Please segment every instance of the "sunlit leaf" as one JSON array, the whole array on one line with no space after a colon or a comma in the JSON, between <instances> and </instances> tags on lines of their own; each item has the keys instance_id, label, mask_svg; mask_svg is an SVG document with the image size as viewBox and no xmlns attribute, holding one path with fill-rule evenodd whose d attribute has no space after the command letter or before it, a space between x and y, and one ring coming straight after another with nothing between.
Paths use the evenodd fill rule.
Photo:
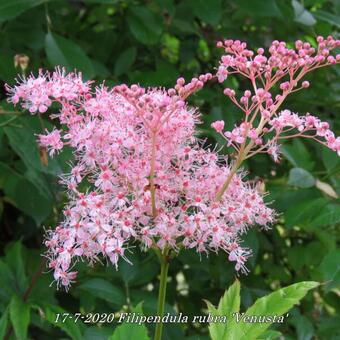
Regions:
<instances>
[{"instance_id":1,"label":"sunlit leaf","mask_svg":"<svg viewBox=\"0 0 340 340\"><path fill-rule=\"evenodd\" d=\"M272 315L280 316L287 312L295 305L312 289L320 284L316 282L301 282L288 286L256 300L254 304L245 312L244 316L261 316ZM263 333L271 324L271 322L242 322L242 319L238 324L235 317L228 325L226 334L224 338L228 340L236 339L240 340L255 339Z\"/></svg>"}]
</instances>

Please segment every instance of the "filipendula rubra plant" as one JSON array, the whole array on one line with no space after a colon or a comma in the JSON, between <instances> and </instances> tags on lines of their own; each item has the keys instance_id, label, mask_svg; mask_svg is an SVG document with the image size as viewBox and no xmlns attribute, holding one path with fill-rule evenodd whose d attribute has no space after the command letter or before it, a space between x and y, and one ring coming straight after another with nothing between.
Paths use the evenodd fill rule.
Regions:
<instances>
[{"instance_id":1,"label":"filipendula rubra plant","mask_svg":"<svg viewBox=\"0 0 340 340\"><path fill-rule=\"evenodd\" d=\"M77 261L86 260L91 264L105 257L117 268L120 257L129 262L127 248L136 240L144 250L153 249L160 259L161 273L157 314L163 316L169 259L183 248L194 248L199 253L225 251L237 270L247 272L245 263L252 251L240 245L240 235L253 225L268 226L274 221L274 211L266 206L259 191L244 180L244 175L238 171L243 161L261 152L269 153L275 161L279 161L279 142L284 139L299 137L312 138L340 154L340 141L329 128L329 124L310 114L302 116L280 108L289 94L308 87L310 83L301 80L306 74L318 68L340 62L340 55L331 56L330 52L340 45L339 39L317 37L318 47L314 48L308 43L296 41L296 49L287 48L284 42L273 41L267 53L260 47L256 53L246 48L246 43L230 40L216 43L226 52L221 59L216 75L204 74L186 84L184 78L179 78L175 87L170 89L154 88L145 89L137 85L119 85L110 89L103 84L93 89L90 82L83 82L80 72L67 74L61 68L52 73L40 71L37 77L22 78L14 87L7 86L11 102L33 113L45 113L53 103L58 103L61 109L49 117L59 120L62 127L39 136L39 143L49 150L50 157L61 151L66 144L74 150L74 163L69 173L62 176L61 181L66 187L69 201L63 212L64 218L60 225L46 234L47 257L57 285L68 287L76 278L76 272L72 268ZM201 88L214 77L222 82L231 74L238 74L249 79L251 87L238 98L234 90L227 88L223 91L244 114L244 120L231 131L224 131L224 121L216 121L211 126L225 138L227 145L235 148L236 152L228 158L204 147L195 135L200 116L198 110L187 105L186 98ZM162 323L156 325L155 339L161 339Z\"/></svg>"}]
</instances>

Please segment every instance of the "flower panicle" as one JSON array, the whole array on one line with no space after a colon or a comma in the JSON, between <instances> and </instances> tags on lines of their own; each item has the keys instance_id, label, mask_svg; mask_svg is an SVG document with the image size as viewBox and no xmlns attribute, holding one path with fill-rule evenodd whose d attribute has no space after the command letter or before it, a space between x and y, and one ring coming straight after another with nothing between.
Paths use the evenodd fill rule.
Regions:
<instances>
[{"instance_id":1,"label":"flower panicle","mask_svg":"<svg viewBox=\"0 0 340 340\"><path fill-rule=\"evenodd\" d=\"M275 220L275 212L264 203L263 195L257 187L248 183L238 168L242 160L259 152L268 152L275 160L279 159L278 140L298 136L314 138L339 153L339 141L330 130L328 124L309 114L300 116L287 110L278 110L286 96L291 93L302 76L314 67L339 62L339 57L330 58L330 51L339 45L339 41L329 38L323 40L318 38L319 46L317 50L309 45L297 41L297 51L289 50L284 43L274 42L269 49L271 57L265 57L262 48L255 54L247 49L245 44L235 40L217 44L228 53L222 58L216 77L220 82L231 73L236 72L249 78L253 87L238 100L234 90L225 88L224 93L245 112L245 119L231 131L224 132L225 121L213 122L212 127L226 139L226 143L236 149L235 162L222 161L216 149L206 149L196 136L196 126L200 121L199 111L187 105L186 98L199 90L215 76L209 73L194 78L188 83L180 77L173 88L144 88L136 84L129 86L124 84L109 88L103 84L93 89L91 83L83 81L80 73L67 73L60 67L51 73L40 71L37 77L22 78L14 87L7 86L9 101L32 112L44 114L53 104L58 104L59 112L51 114L51 118L58 119L62 128L38 136L39 142L53 156L67 146L73 150L74 160L70 172L61 176L61 183L66 186L68 202L63 211L63 219L57 227L46 234L47 257L57 283L68 288L76 278L75 262L85 260L92 264L104 258L117 268L120 258L129 261L127 249L135 240L145 249L156 248L162 251L169 248L176 252L183 248L194 249L199 253L225 251L237 271L247 272L246 261L252 251L242 246L241 235L255 225L267 227ZM279 84L280 94L273 98L272 87ZM288 85L281 79L286 75L291 76ZM301 87L306 89L310 84L303 81ZM260 88L261 81L267 82Z\"/></svg>"},{"instance_id":2,"label":"flower panicle","mask_svg":"<svg viewBox=\"0 0 340 340\"><path fill-rule=\"evenodd\" d=\"M340 139L331 130L328 122L324 122L309 113L303 116L293 113L289 110L281 108L285 100L290 94L306 89L310 86L310 82L303 79L307 74L319 68L340 63L340 54L331 55L340 45L340 41L330 36L326 38L318 36L313 47L310 42L295 41L295 48L290 48L285 42L274 40L266 52L264 48L258 48L256 52L248 49L246 43L238 40L227 40L218 42L217 47L224 49L225 54L221 58L219 66L215 76L221 84L229 75L236 74L247 79L250 87L238 96L232 88L224 88L224 94L244 113L244 119L230 131L224 131L224 121L213 122L212 126L226 141L227 145L235 148L238 152L242 149L244 159L259 153L266 153L272 156L275 161L279 161L279 142L284 139L288 139L298 137L311 138L340 154ZM243 151L242 144L247 145Z\"/></svg>"}]
</instances>

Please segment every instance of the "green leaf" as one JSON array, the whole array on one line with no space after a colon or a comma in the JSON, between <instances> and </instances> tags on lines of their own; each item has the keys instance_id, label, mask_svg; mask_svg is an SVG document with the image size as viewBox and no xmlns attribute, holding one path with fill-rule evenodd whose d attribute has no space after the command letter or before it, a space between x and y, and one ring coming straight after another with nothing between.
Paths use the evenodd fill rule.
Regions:
<instances>
[{"instance_id":1,"label":"green leaf","mask_svg":"<svg viewBox=\"0 0 340 340\"><path fill-rule=\"evenodd\" d=\"M264 297L257 299L255 303L247 310L243 316L280 316L286 313L306 295L308 291L318 286L319 283L311 281L307 281L294 284L278 290ZM235 339L242 340L255 339L263 334L271 324L270 322L262 323L256 322L258 323L245 322L241 320L237 324L236 317L231 321L230 321L227 328L227 332L224 339L231 340Z\"/></svg>"},{"instance_id":2,"label":"green leaf","mask_svg":"<svg viewBox=\"0 0 340 340\"><path fill-rule=\"evenodd\" d=\"M135 61L136 59L137 51L136 47L130 47L122 52L117 59L115 66L114 72L116 76L119 76L128 72Z\"/></svg>"},{"instance_id":3,"label":"green leaf","mask_svg":"<svg viewBox=\"0 0 340 340\"><path fill-rule=\"evenodd\" d=\"M278 331L271 330L267 330L257 339L262 340L270 340L281 339L282 337L282 333Z\"/></svg>"},{"instance_id":4,"label":"green leaf","mask_svg":"<svg viewBox=\"0 0 340 340\"><path fill-rule=\"evenodd\" d=\"M83 73L83 74L86 79L90 79L94 77L94 69L91 61L79 45L72 41L54 33L49 32L45 38L45 48L48 60L53 66L58 66L58 65L66 67L70 71L74 71L74 69Z\"/></svg>"},{"instance_id":5,"label":"green leaf","mask_svg":"<svg viewBox=\"0 0 340 340\"><path fill-rule=\"evenodd\" d=\"M144 44L154 44L158 42L163 29L163 25L160 16L156 14L151 11L146 7L139 6L141 7L134 7L130 8L128 14L127 19L129 26L130 30L137 40Z\"/></svg>"},{"instance_id":6,"label":"green leaf","mask_svg":"<svg viewBox=\"0 0 340 340\"><path fill-rule=\"evenodd\" d=\"M13 150L18 154L27 167L27 177L34 183L40 181L38 187L41 186L41 174L32 174L31 172L36 170L47 174L58 175L69 170L67 163L72 156L71 149L66 146L60 154L48 159L48 164L46 165L42 163L40 156L40 149L37 142L37 134L42 133L46 133L46 131L42 131L42 125L40 119L36 116L25 115L18 117L15 121L16 125L10 126L6 126L3 130L5 133ZM43 119L43 123L47 130L51 131L53 129L53 125L48 121ZM6 115L0 115L0 122L8 116L4 117ZM42 186L46 187L46 183Z\"/></svg>"},{"instance_id":7,"label":"green leaf","mask_svg":"<svg viewBox=\"0 0 340 340\"><path fill-rule=\"evenodd\" d=\"M223 315L229 315L239 310L240 306L240 283L237 279L229 288L225 293L223 297L220 299L219 304L217 310L221 312L222 312Z\"/></svg>"},{"instance_id":8,"label":"green leaf","mask_svg":"<svg viewBox=\"0 0 340 340\"><path fill-rule=\"evenodd\" d=\"M284 215L285 223L287 227L292 227L296 225L308 224L312 220L318 215L321 209L330 202L330 201L322 197L315 199L304 199L299 202L295 204L291 204L287 210Z\"/></svg>"},{"instance_id":9,"label":"green leaf","mask_svg":"<svg viewBox=\"0 0 340 340\"><path fill-rule=\"evenodd\" d=\"M0 258L0 294L1 300L6 302L7 303L12 295L16 293L16 281L14 275L10 269L7 263L3 262Z\"/></svg>"},{"instance_id":10,"label":"green leaf","mask_svg":"<svg viewBox=\"0 0 340 340\"><path fill-rule=\"evenodd\" d=\"M296 0L292 0L292 5L294 10L295 16L295 21L302 24L306 26L312 26L316 24L316 21L314 17L309 11L304 8L300 2Z\"/></svg>"},{"instance_id":11,"label":"green leaf","mask_svg":"<svg viewBox=\"0 0 340 340\"><path fill-rule=\"evenodd\" d=\"M2 22L15 18L29 9L39 5L43 3L45 1L43 0L0 0L0 22Z\"/></svg>"},{"instance_id":12,"label":"green leaf","mask_svg":"<svg viewBox=\"0 0 340 340\"><path fill-rule=\"evenodd\" d=\"M38 117L22 116L17 119L16 122L17 126L6 126L4 129L6 136L8 137L9 143L13 150L18 154L25 164L28 169L32 168L39 171L55 175L59 175L63 172L61 166L56 158L51 159L49 158L47 166L42 164L36 139L36 134L41 132L41 124ZM48 129L52 129L50 124L44 121L44 123Z\"/></svg>"},{"instance_id":13,"label":"green leaf","mask_svg":"<svg viewBox=\"0 0 340 340\"><path fill-rule=\"evenodd\" d=\"M174 16L176 9L175 5L174 0L158 0L154 1L156 2L160 9L162 9L162 11L166 11L168 12L170 16Z\"/></svg>"},{"instance_id":14,"label":"green leaf","mask_svg":"<svg viewBox=\"0 0 340 340\"><path fill-rule=\"evenodd\" d=\"M220 299L218 307L216 308L208 301L206 301L208 308L209 314L216 316L226 316L229 323L229 319L232 314L239 311L240 305L240 283L237 279L229 288L225 293L223 297ZM209 332L212 339L215 340L222 339L227 327L227 323L219 323L209 323Z\"/></svg>"},{"instance_id":15,"label":"green leaf","mask_svg":"<svg viewBox=\"0 0 340 340\"><path fill-rule=\"evenodd\" d=\"M314 16L318 19L327 22L332 25L337 27L340 28L340 17L338 16L325 11L318 10L318 11L314 13Z\"/></svg>"},{"instance_id":16,"label":"green leaf","mask_svg":"<svg viewBox=\"0 0 340 340\"><path fill-rule=\"evenodd\" d=\"M265 0L267 1L259 0L254 0L250 1L246 0L237 0L236 4L237 3L241 11L243 11L247 13L247 14L251 14L252 17L256 17L260 18L265 17L273 17L282 18L282 15L280 10L275 0Z\"/></svg>"},{"instance_id":17,"label":"green leaf","mask_svg":"<svg viewBox=\"0 0 340 340\"><path fill-rule=\"evenodd\" d=\"M58 306L52 305L45 305L44 308L44 313L46 321L47 321L55 327L57 327L61 329L67 333L73 340L82 340L83 338L82 333L81 335L80 325L83 324L79 320L76 324L73 319L66 318L64 322L64 320L60 320L56 323L56 314L60 314L61 318L64 313L68 313L65 310Z\"/></svg>"},{"instance_id":18,"label":"green leaf","mask_svg":"<svg viewBox=\"0 0 340 340\"><path fill-rule=\"evenodd\" d=\"M320 241L327 249L332 250L336 249L336 245L337 241L335 237L327 231L323 230L320 228L315 228L313 229L312 229L315 234ZM309 231L306 227L305 229L308 231Z\"/></svg>"},{"instance_id":19,"label":"green leaf","mask_svg":"<svg viewBox=\"0 0 340 340\"><path fill-rule=\"evenodd\" d=\"M142 268L140 264L139 259L136 255L132 254L133 255L129 258L132 263L133 264L126 262L128 261L120 261L119 266L119 271L124 283L130 285L131 281L132 281L139 276L142 276L137 274L141 273L141 268ZM144 266L143 268L143 274L144 276Z\"/></svg>"},{"instance_id":20,"label":"green leaf","mask_svg":"<svg viewBox=\"0 0 340 340\"><path fill-rule=\"evenodd\" d=\"M318 216L313 219L310 224L310 227L316 228L329 225L334 225L338 223L340 223L340 205L335 203L333 204L328 204L318 211Z\"/></svg>"},{"instance_id":21,"label":"green leaf","mask_svg":"<svg viewBox=\"0 0 340 340\"><path fill-rule=\"evenodd\" d=\"M4 339L5 334L7 329L8 323L8 309L6 309L2 315L0 319L0 339Z\"/></svg>"},{"instance_id":22,"label":"green leaf","mask_svg":"<svg viewBox=\"0 0 340 340\"><path fill-rule=\"evenodd\" d=\"M307 171L301 168L294 168L290 170L288 184L298 187L303 188L307 188L311 187L315 185L315 180L313 176Z\"/></svg>"},{"instance_id":23,"label":"green leaf","mask_svg":"<svg viewBox=\"0 0 340 340\"><path fill-rule=\"evenodd\" d=\"M325 166L329 172L330 172L336 168L340 163L340 158L337 154L337 153L329 149L330 148L323 147L322 150L322 160Z\"/></svg>"},{"instance_id":24,"label":"green leaf","mask_svg":"<svg viewBox=\"0 0 340 340\"><path fill-rule=\"evenodd\" d=\"M50 187L48 181L46 174L43 173L35 170L35 169L30 168L22 175L35 186L41 195L46 197L49 201L53 201L53 195Z\"/></svg>"},{"instance_id":25,"label":"green leaf","mask_svg":"<svg viewBox=\"0 0 340 340\"><path fill-rule=\"evenodd\" d=\"M319 269L323 276L323 279L327 282L325 288L326 292L332 289L340 286L340 250L336 249L331 251L325 256L320 265Z\"/></svg>"},{"instance_id":26,"label":"green leaf","mask_svg":"<svg viewBox=\"0 0 340 340\"><path fill-rule=\"evenodd\" d=\"M283 145L281 149L283 154L294 167L301 168L310 171L314 169L315 163L312 158L310 153L303 142L297 139L294 139L292 144L289 144Z\"/></svg>"},{"instance_id":27,"label":"green leaf","mask_svg":"<svg viewBox=\"0 0 340 340\"><path fill-rule=\"evenodd\" d=\"M0 78L5 81L9 83L11 83L17 74L15 67L14 68L13 56L9 55L6 55L2 53L0 60Z\"/></svg>"},{"instance_id":28,"label":"green leaf","mask_svg":"<svg viewBox=\"0 0 340 340\"><path fill-rule=\"evenodd\" d=\"M311 340L314 334L314 329L313 325L310 320L306 317L302 315L298 315L294 317L294 319L293 323L296 329L297 333L297 339L300 340Z\"/></svg>"},{"instance_id":29,"label":"green leaf","mask_svg":"<svg viewBox=\"0 0 340 340\"><path fill-rule=\"evenodd\" d=\"M94 278L87 281L81 284L79 288L84 290L88 292L94 296L104 300L111 303L121 306L125 302L125 298L123 292L118 288L114 286L109 282L103 279L98 278Z\"/></svg>"},{"instance_id":30,"label":"green leaf","mask_svg":"<svg viewBox=\"0 0 340 340\"><path fill-rule=\"evenodd\" d=\"M25 213L29 216L33 217L38 225L52 212L52 204L48 197L40 194L40 190L36 186L2 162L0 162L0 186L4 191L6 195L16 207Z\"/></svg>"},{"instance_id":31,"label":"green leaf","mask_svg":"<svg viewBox=\"0 0 340 340\"><path fill-rule=\"evenodd\" d=\"M18 241L6 248L6 262L11 270L15 275L16 284L20 287L21 293L24 293L24 291L27 287L28 279L27 281L27 276L25 272L25 261L24 261L22 245L20 241Z\"/></svg>"},{"instance_id":32,"label":"green leaf","mask_svg":"<svg viewBox=\"0 0 340 340\"><path fill-rule=\"evenodd\" d=\"M253 229L251 230L250 230L244 235L242 235L242 243L244 247L247 247L251 249L252 250L252 254L248 261L248 263L252 266L254 266L256 262L258 252L259 248L259 242L257 232Z\"/></svg>"},{"instance_id":33,"label":"green leaf","mask_svg":"<svg viewBox=\"0 0 340 340\"><path fill-rule=\"evenodd\" d=\"M84 3L95 4L115 4L119 3L120 0L83 0L86 2Z\"/></svg>"},{"instance_id":34,"label":"green leaf","mask_svg":"<svg viewBox=\"0 0 340 340\"><path fill-rule=\"evenodd\" d=\"M222 5L221 0L211 0L207 1L205 0L191 0L191 6L196 16L206 23L213 25L217 25L219 22L221 18L222 10Z\"/></svg>"},{"instance_id":35,"label":"green leaf","mask_svg":"<svg viewBox=\"0 0 340 340\"><path fill-rule=\"evenodd\" d=\"M98 327L95 325L96 326L86 328L85 332L84 330L83 340L108 340L109 338L112 334L112 328L106 327Z\"/></svg>"},{"instance_id":36,"label":"green leaf","mask_svg":"<svg viewBox=\"0 0 340 340\"><path fill-rule=\"evenodd\" d=\"M124 340L129 339L148 340L150 339L148 335L146 326L144 324L132 323L123 323L122 325L118 326L114 332L110 338L109 336L109 340ZM136 306L136 307L132 309L132 312L137 313L140 315L144 314L143 313L142 309L142 305L141 303Z\"/></svg>"},{"instance_id":37,"label":"green leaf","mask_svg":"<svg viewBox=\"0 0 340 340\"><path fill-rule=\"evenodd\" d=\"M10 305L10 317L14 330L17 339L21 340L27 338L27 332L30 319L30 308L28 304L27 304L20 298L16 295L14 295L11 300Z\"/></svg>"}]
</instances>

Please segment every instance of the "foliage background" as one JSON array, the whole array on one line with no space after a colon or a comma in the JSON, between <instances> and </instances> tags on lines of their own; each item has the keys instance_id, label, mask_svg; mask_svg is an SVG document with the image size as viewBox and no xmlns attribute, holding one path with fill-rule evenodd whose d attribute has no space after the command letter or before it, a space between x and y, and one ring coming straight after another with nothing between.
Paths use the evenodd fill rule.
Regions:
<instances>
[{"instance_id":1,"label":"foliage background","mask_svg":"<svg viewBox=\"0 0 340 340\"><path fill-rule=\"evenodd\" d=\"M137 250L132 254L134 266L122 262L117 273L112 267L97 265L93 269L81 264L78 282L66 293L49 286L53 279L51 274L39 274L44 264L41 257L44 227L56 226L65 197L58 184L58 174L66 170L72 154L66 152L44 165L44 154L37 147L34 134L52 126L53 122L13 111L5 101L4 82L12 83L19 70L15 69L13 59L16 54L26 54L30 59L28 70L35 72L40 68L51 69L55 64L82 70L86 78L105 79L108 86L122 82L171 87L180 74L188 78L211 69L217 65L219 51L214 48L217 39L228 38L245 40L254 48L268 44L272 39L285 40L292 43L297 39L311 40L318 35L337 35L340 24L340 2L323 0L288 1L280 0L156 0L152 1L124 0L45 1L41 0L0 0L0 214L1 221L0 244L0 338L9 333L18 338L49 339L107 339L113 332L115 324L54 323L55 312L116 312L142 301L145 314L154 314L156 309L158 264L154 254L142 254ZM267 156L258 156L245 165L250 179L264 182L265 190L270 192L266 199L282 214L270 231L251 230L244 241L255 251L249 263L251 273L247 276L241 276L243 309L247 307L258 297L280 287L303 280L327 282L307 296L299 306L293 309L285 323L274 327L282 333L285 339L340 339L340 307L340 252L336 245L339 241L340 206L332 191L340 194L340 159L321 146L300 140L283 147L284 159L276 165ZM224 254L199 257L195 252L182 252L171 264L166 311L195 315L204 314L206 307L203 298L216 304L226 288L234 281L235 273ZM310 76L311 88L291 96L286 106L298 112L310 111L329 121L336 132L340 133L339 109L340 105L340 67L336 67L321 70ZM200 134L210 142L221 142L209 126L212 121L223 118L231 127L238 117L238 112L222 94L218 84L211 84L191 98L192 104L201 107L204 123L200 128ZM207 339L208 335L206 324L165 325L165 339ZM242 80L230 77L228 86L242 89L245 85Z\"/></svg>"}]
</instances>

